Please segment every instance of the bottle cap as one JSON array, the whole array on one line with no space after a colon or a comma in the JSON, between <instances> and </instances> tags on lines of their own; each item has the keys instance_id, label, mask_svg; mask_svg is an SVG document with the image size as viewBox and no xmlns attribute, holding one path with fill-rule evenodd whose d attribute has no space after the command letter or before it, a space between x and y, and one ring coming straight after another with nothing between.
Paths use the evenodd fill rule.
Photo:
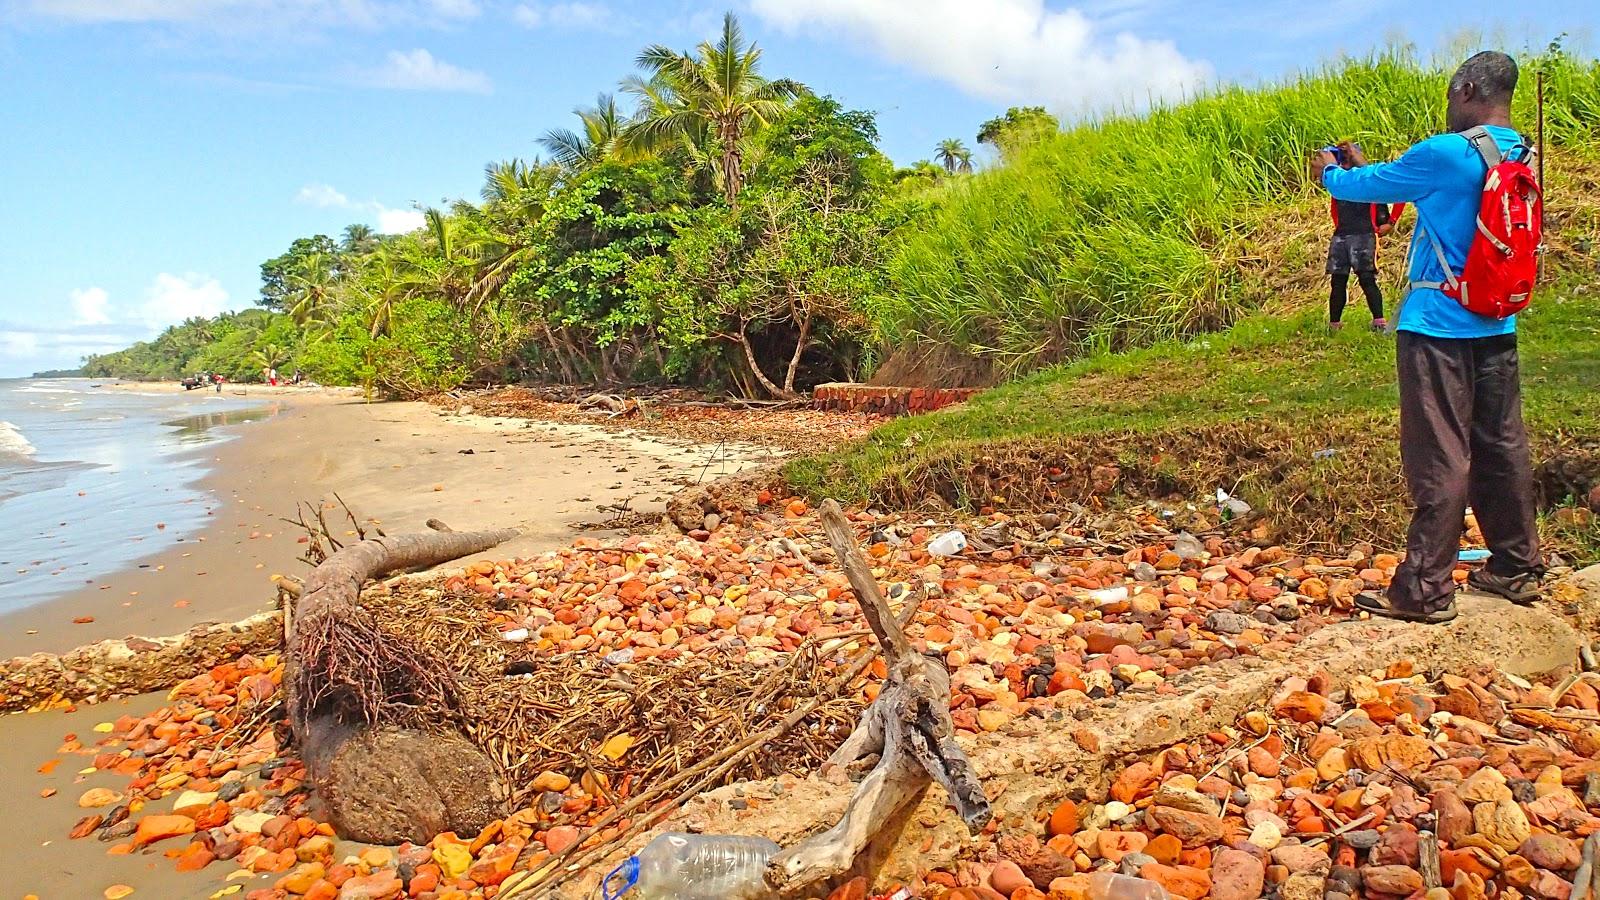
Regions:
<instances>
[{"instance_id":1,"label":"bottle cap","mask_svg":"<svg viewBox=\"0 0 1600 900\"><path fill-rule=\"evenodd\" d=\"M602 882L602 893L605 900L618 900L638 883L640 872L640 864L637 856L632 856L606 875ZM620 875L624 882L620 889L613 892L612 880Z\"/></svg>"}]
</instances>

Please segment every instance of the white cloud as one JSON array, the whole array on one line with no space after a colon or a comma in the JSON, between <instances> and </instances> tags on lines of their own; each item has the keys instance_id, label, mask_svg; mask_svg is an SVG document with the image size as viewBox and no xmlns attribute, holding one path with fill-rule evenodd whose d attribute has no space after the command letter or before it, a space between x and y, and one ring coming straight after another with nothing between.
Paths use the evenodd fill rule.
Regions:
<instances>
[{"instance_id":1,"label":"white cloud","mask_svg":"<svg viewBox=\"0 0 1600 900\"><path fill-rule=\"evenodd\" d=\"M195 316L210 318L228 309L228 294L216 278L193 272L178 275L164 272L158 274L145 292L145 300L133 314L149 328L159 329Z\"/></svg>"},{"instance_id":2,"label":"white cloud","mask_svg":"<svg viewBox=\"0 0 1600 900\"><path fill-rule=\"evenodd\" d=\"M558 2L554 3L521 3L512 10L512 17L516 23L528 28L537 28L547 26L574 28L605 28L617 24L617 17L612 10L600 4L583 2Z\"/></svg>"},{"instance_id":3,"label":"white cloud","mask_svg":"<svg viewBox=\"0 0 1600 900\"><path fill-rule=\"evenodd\" d=\"M477 16L481 10L478 0L20 0L20 10L35 17L73 23L156 23L194 25L232 31L259 29L337 28L342 27L376 28L421 25L440 25Z\"/></svg>"},{"instance_id":4,"label":"white cloud","mask_svg":"<svg viewBox=\"0 0 1600 900\"><path fill-rule=\"evenodd\" d=\"M424 213L416 209L393 209L380 206L377 212L377 221L376 228L380 233L389 234L398 234L407 233L423 227L425 220Z\"/></svg>"},{"instance_id":5,"label":"white cloud","mask_svg":"<svg viewBox=\"0 0 1600 900\"><path fill-rule=\"evenodd\" d=\"M849 35L892 61L953 84L969 94L1002 104L1044 103L1059 112L1080 113L1127 103L1142 105L1150 99L1173 99L1193 90L1211 77L1210 65L1184 57L1172 42L1144 39L1128 31L1109 33L1078 9L1049 10L1041 0L853 0L751 0L755 12L765 20L792 31L820 28Z\"/></svg>"},{"instance_id":6,"label":"white cloud","mask_svg":"<svg viewBox=\"0 0 1600 900\"><path fill-rule=\"evenodd\" d=\"M0 348L3 348L7 356L30 357L37 355L40 348L40 339L38 334L32 332L18 331L0 331Z\"/></svg>"},{"instance_id":7,"label":"white cloud","mask_svg":"<svg viewBox=\"0 0 1600 900\"><path fill-rule=\"evenodd\" d=\"M324 184L311 184L302 187L298 192L295 199L297 203L323 208L332 207L345 208L351 206L348 197L331 186Z\"/></svg>"},{"instance_id":8,"label":"white cloud","mask_svg":"<svg viewBox=\"0 0 1600 900\"><path fill-rule=\"evenodd\" d=\"M357 202L350 199L347 195L330 185L317 183L304 186L296 193L295 202L320 208L336 208L357 211L370 215L380 233L389 234L407 233L424 226L424 214L416 208L392 208L376 201Z\"/></svg>"},{"instance_id":9,"label":"white cloud","mask_svg":"<svg viewBox=\"0 0 1600 900\"><path fill-rule=\"evenodd\" d=\"M101 287L90 287L83 289L74 289L69 292L69 298L73 311L73 324L78 325L103 325L111 322L108 308L109 304L109 294Z\"/></svg>"},{"instance_id":10,"label":"white cloud","mask_svg":"<svg viewBox=\"0 0 1600 900\"><path fill-rule=\"evenodd\" d=\"M356 73L361 82L376 87L403 90L461 92L486 94L491 92L492 84L488 76L480 71L461 68L436 58L428 50L419 48L409 51L390 51L383 65Z\"/></svg>"}]
</instances>

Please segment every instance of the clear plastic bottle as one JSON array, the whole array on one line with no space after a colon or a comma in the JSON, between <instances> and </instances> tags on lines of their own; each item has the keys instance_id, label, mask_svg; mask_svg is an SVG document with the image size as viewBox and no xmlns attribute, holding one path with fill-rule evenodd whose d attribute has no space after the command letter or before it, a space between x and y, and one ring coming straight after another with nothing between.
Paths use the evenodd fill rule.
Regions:
<instances>
[{"instance_id":1,"label":"clear plastic bottle","mask_svg":"<svg viewBox=\"0 0 1600 900\"><path fill-rule=\"evenodd\" d=\"M1088 900L1171 900L1170 896L1163 886L1157 882L1139 877L1101 871L1089 875L1090 887Z\"/></svg>"},{"instance_id":2,"label":"clear plastic bottle","mask_svg":"<svg viewBox=\"0 0 1600 900\"><path fill-rule=\"evenodd\" d=\"M605 900L616 900L625 896L630 900L764 900L774 896L765 883L764 875L769 862L782 848L767 838L731 835L695 835L683 833L665 833L655 838L637 854L606 876L602 889Z\"/></svg>"}]
</instances>

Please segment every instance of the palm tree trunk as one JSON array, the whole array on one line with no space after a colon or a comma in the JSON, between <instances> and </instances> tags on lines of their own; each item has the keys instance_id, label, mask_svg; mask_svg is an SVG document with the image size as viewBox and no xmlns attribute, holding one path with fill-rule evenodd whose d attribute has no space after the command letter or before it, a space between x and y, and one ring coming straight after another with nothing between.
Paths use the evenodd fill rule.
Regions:
<instances>
[{"instance_id":1,"label":"palm tree trunk","mask_svg":"<svg viewBox=\"0 0 1600 900\"><path fill-rule=\"evenodd\" d=\"M740 136L737 121L726 121L719 129L722 147L725 198L730 208L736 208L738 196L742 187L742 155L739 145Z\"/></svg>"}]
</instances>

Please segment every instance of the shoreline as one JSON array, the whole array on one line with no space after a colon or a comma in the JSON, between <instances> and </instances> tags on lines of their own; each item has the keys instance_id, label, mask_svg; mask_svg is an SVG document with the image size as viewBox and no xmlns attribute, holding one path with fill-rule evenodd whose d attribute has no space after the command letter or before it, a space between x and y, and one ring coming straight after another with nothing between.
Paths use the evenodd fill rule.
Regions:
<instances>
[{"instance_id":1,"label":"shoreline","mask_svg":"<svg viewBox=\"0 0 1600 900\"><path fill-rule=\"evenodd\" d=\"M515 525L523 534L483 554L446 564L451 569L478 559L526 558L567 545L581 535L608 537L621 532L575 526L609 518L596 507L627 502L631 511L657 512L682 481L717 477L767 458L756 448L687 446L580 425L462 415L420 402L367 403L344 395L307 393L300 387L277 414L239 429L234 439L200 448L212 457L198 487L217 501L213 519L196 540L168 546L95 584L0 617L0 658L66 650L108 638L178 634L203 621L233 622L273 604L272 574L304 574L298 530L278 517L294 518L296 501L325 502L337 493L362 519L392 533L420 530L431 516L461 531ZM128 883L142 896L208 896L221 885L222 870L213 878L176 875L169 859L108 857L101 841L68 839L67 833L82 811L73 802L79 793L109 778L76 772L88 760L68 754L53 773L36 774L70 731L87 736L95 724L160 705L165 695L153 694L82 707L75 712L51 711L0 716L0 765L9 773L0 797L26 825L15 836L22 890L43 898L97 896L107 884ZM339 508L326 513L336 533ZM93 614L94 622L78 626L72 619ZM53 799L40 798L47 787L60 791Z\"/></svg>"},{"instance_id":2,"label":"shoreline","mask_svg":"<svg viewBox=\"0 0 1600 900\"><path fill-rule=\"evenodd\" d=\"M625 502L630 512L656 513L682 483L727 474L766 457L758 446L707 447L583 425L457 414L419 401L367 403L344 392L271 388L256 393L285 398L281 408L250 424L225 426L231 439L193 451L211 456L194 488L211 497L214 508L207 526L143 555L128 566L48 600L0 614L0 659L66 650L105 639L176 634L204 621L235 621L267 607L274 596L270 575L303 573L301 534L293 523L299 503L345 501L364 523L391 532L422 530L425 519L438 517L460 531L514 525L525 533L481 558L527 556L564 546L581 532L615 515L599 508ZM326 510L331 525L344 512L335 506Z\"/></svg>"}]
</instances>

